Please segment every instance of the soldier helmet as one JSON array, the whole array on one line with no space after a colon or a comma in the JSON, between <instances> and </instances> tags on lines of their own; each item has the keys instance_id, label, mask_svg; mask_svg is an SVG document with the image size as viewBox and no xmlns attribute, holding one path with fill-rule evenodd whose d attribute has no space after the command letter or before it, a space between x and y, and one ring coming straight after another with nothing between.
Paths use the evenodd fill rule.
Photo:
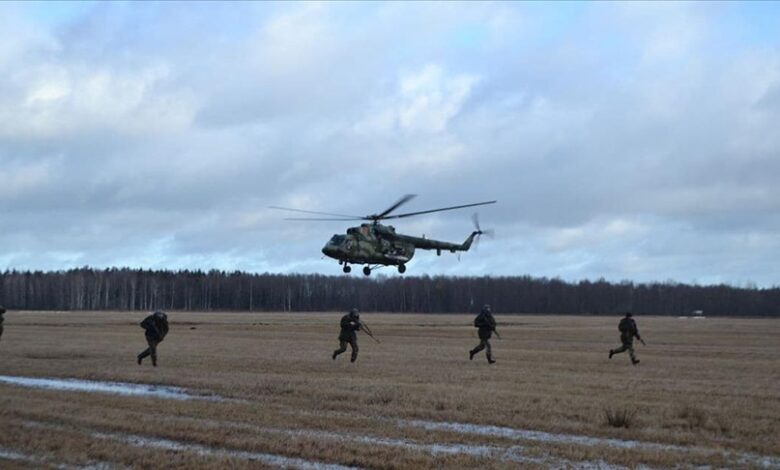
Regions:
<instances>
[{"instance_id":1,"label":"soldier helmet","mask_svg":"<svg viewBox=\"0 0 780 470\"><path fill-rule=\"evenodd\" d=\"M167 316L164 312L160 311L155 311L154 314L155 316L164 320L167 320Z\"/></svg>"},{"instance_id":2,"label":"soldier helmet","mask_svg":"<svg viewBox=\"0 0 780 470\"><path fill-rule=\"evenodd\" d=\"M491 310L491 306L488 304L484 304L483 308L481 309L484 311L490 312Z\"/></svg>"},{"instance_id":3,"label":"soldier helmet","mask_svg":"<svg viewBox=\"0 0 780 470\"><path fill-rule=\"evenodd\" d=\"M631 312L629 311L625 313L625 316L629 318L631 318L633 316Z\"/></svg>"},{"instance_id":4,"label":"soldier helmet","mask_svg":"<svg viewBox=\"0 0 780 470\"><path fill-rule=\"evenodd\" d=\"M352 308L349 313L353 316L357 318L359 318L359 312L357 308Z\"/></svg>"}]
</instances>

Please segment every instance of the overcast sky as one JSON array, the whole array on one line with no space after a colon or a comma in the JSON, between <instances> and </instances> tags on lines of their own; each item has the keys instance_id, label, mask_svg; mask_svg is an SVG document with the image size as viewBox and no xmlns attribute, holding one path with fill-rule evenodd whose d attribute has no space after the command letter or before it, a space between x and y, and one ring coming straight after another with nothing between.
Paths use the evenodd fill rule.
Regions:
<instances>
[{"instance_id":1,"label":"overcast sky","mask_svg":"<svg viewBox=\"0 0 780 470\"><path fill-rule=\"evenodd\" d=\"M360 215L380 212L406 193L419 194L403 212L495 199L499 204L479 209L482 228L494 228L497 236L460 257L418 251L406 274L523 275L584 279L780 285L780 3L326 3L3 3L0 13L0 269L65 269L77 266L218 269L266 272L341 273L336 261L322 258L320 250L330 236L350 226L341 222L291 222L268 205ZM399 232L460 242L472 231L471 209L397 221Z\"/></svg>"}]
</instances>

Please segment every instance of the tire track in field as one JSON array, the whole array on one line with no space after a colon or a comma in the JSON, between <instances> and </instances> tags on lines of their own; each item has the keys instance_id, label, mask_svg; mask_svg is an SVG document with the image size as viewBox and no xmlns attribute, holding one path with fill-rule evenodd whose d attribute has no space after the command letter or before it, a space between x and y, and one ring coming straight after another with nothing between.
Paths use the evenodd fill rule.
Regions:
<instances>
[{"instance_id":1,"label":"tire track in field","mask_svg":"<svg viewBox=\"0 0 780 470\"><path fill-rule=\"evenodd\" d=\"M205 457L234 458L242 460L253 461L280 468L293 468L303 470L359 470L361 467L345 466L269 453L239 450L215 447L150 436L128 433L106 432L78 426L69 427L65 425L46 422L27 420L21 424L29 428L48 429L63 431L75 429L86 432L92 437L99 440L111 440L117 442L122 442L140 448L147 448L190 453ZM96 468L100 470L106 468L113 468L108 464L104 467L75 467L84 470ZM65 467L69 470L74 467Z\"/></svg>"},{"instance_id":2,"label":"tire track in field","mask_svg":"<svg viewBox=\"0 0 780 470\"><path fill-rule=\"evenodd\" d=\"M188 417L170 417L176 421L230 428L247 432L283 435L296 438L336 441L342 443L382 446L434 455L465 455L520 464L531 464L553 468L575 468L587 470L627 470L627 467L612 464L602 461L574 461L545 454L540 456L529 454L525 448L519 445L506 447L491 445L483 445L452 443L439 443L429 444L407 439L396 439L376 436L307 429L289 429L266 427L245 423ZM122 442L138 447L193 453L202 456L238 458L242 460L255 461L283 468L297 468L307 470L343 470L360 468L319 462L267 453L220 448L156 437L130 433L104 432L76 426L77 429L88 432L94 438ZM25 421L24 425L35 428L67 429L65 425L34 421Z\"/></svg>"},{"instance_id":3,"label":"tire track in field","mask_svg":"<svg viewBox=\"0 0 780 470\"><path fill-rule=\"evenodd\" d=\"M625 449L634 449L677 452L684 453L698 453L706 455L719 455L740 465L752 465L760 468L773 469L780 468L780 457L776 457L696 446L686 446L610 438L604 438L572 434L554 433L497 426L450 422L442 422L419 420L395 420L400 427L415 427L433 431L447 431L461 434L486 436L507 438L513 440L565 444L574 444L588 447L603 446Z\"/></svg>"},{"instance_id":4,"label":"tire track in field","mask_svg":"<svg viewBox=\"0 0 780 470\"><path fill-rule=\"evenodd\" d=\"M507 438L512 440L575 445L587 447L603 446L622 449L634 449L720 456L739 465L750 465L761 468L780 468L780 457L769 456L697 446L687 446L581 435L556 433L496 426L465 423L382 418L386 421L391 421L400 427L414 427L434 431L454 432L460 434ZM255 431L271 433L285 433L292 436L337 440L402 448L434 454L462 454L480 457L491 457L520 463L548 464L589 468L622 468L602 461L594 462L574 462L548 455L544 458L526 454L521 446L503 447L441 443L428 444L407 440L370 436L359 436L342 433L311 430L280 429L256 427ZM122 396L149 396L157 398L177 400L205 400L219 402L226 400L218 395L197 393L183 388L163 385L81 380L82 379L38 378L0 375L0 383L39 389L77 392L104 393ZM190 444L178 443L185 447Z\"/></svg>"},{"instance_id":5,"label":"tire track in field","mask_svg":"<svg viewBox=\"0 0 780 470\"><path fill-rule=\"evenodd\" d=\"M191 417L177 417L172 419L197 424L204 424L220 427L229 427L237 430L256 433L279 434L291 437L302 437L312 439L324 439L355 444L364 444L393 447L411 451L428 453L432 455L454 455L459 454L524 464L534 464L554 468L576 468L586 470L627 470L628 467L608 463L602 460L597 461L571 460L554 456L547 453L540 455L534 455L528 452L525 447L518 445L508 447L495 445L485 445L441 442L430 444L408 439L400 439L362 434L306 429L292 429L265 427L243 422L228 421ZM638 467L646 470L652 468L647 466Z\"/></svg>"},{"instance_id":6,"label":"tire track in field","mask_svg":"<svg viewBox=\"0 0 780 470\"><path fill-rule=\"evenodd\" d=\"M201 456L227 457L250 461L260 462L264 464L281 468L294 468L304 470L352 470L360 468L326 463L260 452L233 450L153 437L130 434L95 432L91 435L98 439L104 439L118 441L142 448L152 448L182 452L189 452Z\"/></svg>"},{"instance_id":7,"label":"tire track in field","mask_svg":"<svg viewBox=\"0 0 780 470\"><path fill-rule=\"evenodd\" d=\"M112 465L104 462L86 465L84 466L64 464L65 463L54 463L45 458L31 455L16 450L0 447L0 463L4 460L9 461L14 461L34 464L39 467L43 467L52 468L60 470L108 470L114 468Z\"/></svg>"}]
</instances>

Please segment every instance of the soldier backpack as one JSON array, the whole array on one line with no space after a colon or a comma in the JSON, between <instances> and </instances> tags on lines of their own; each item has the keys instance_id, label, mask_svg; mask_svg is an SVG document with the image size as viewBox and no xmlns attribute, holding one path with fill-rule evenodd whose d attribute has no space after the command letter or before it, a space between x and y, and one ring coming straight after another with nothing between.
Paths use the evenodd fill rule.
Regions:
<instances>
[{"instance_id":1,"label":"soldier backpack","mask_svg":"<svg viewBox=\"0 0 780 470\"><path fill-rule=\"evenodd\" d=\"M618 330L622 333L626 334L632 332L631 321L629 318L625 318L620 321L620 322L618 326Z\"/></svg>"}]
</instances>

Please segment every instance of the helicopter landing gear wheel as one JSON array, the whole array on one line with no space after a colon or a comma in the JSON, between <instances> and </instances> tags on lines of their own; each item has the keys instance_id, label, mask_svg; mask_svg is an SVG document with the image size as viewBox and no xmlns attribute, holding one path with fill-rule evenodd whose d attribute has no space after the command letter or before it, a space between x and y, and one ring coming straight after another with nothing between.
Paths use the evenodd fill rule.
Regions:
<instances>
[{"instance_id":1,"label":"helicopter landing gear wheel","mask_svg":"<svg viewBox=\"0 0 780 470\"><path fill-rule=\"evenodd\" d=\"M398 264L398 272L402 274L405 273L406 269L406 266L404 264L400 264L399 266Z\"/></svg>"},{"instance_id":2,"label":"helicopter landing gear wheel","mask_svg":"<svg viewBox=\"0 0 780 470\"><path fill-rule=\"evenodd\" d=\"M343 268L343 272L348 274L349 273L351 272L351 267L349 265L345 264L344 264Z\"/></svg>"},{"instance_id":3,"label":"helicopter landing gear wheel","mask_svg":"<svg viewBox=\"0 0 780 470\"><path fill-rule=\"evenodd\" d=\"M371 273L371 268L368 266L364 266L363 268L363 272L365 276L369 276Z\"/></svg>"}]
</instances>

